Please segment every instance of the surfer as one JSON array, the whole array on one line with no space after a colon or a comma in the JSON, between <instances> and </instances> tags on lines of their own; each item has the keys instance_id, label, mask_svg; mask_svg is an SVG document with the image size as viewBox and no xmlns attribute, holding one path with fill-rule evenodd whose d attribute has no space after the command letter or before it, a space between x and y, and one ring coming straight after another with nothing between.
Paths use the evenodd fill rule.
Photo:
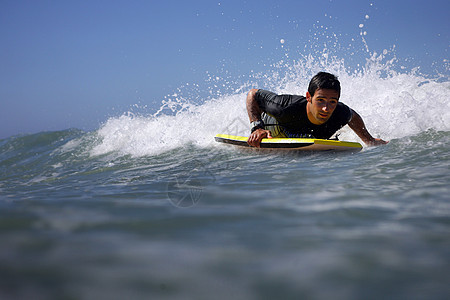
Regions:
<instances>
[{"instance_id":1,"label":"surfer","mask_svg":"<svg viewBox=\"0 0 450 300\"><path fill-rule=\"evenodd\" d=\"M324 72L320 72L310 80L306 97L295 95L278 95L272 92L260 89L253 89L248 93L246 103L248 115L251 123L251 133L247 142L251 146L259 147L262 139L276 137L329 139L335 132L347 124L366 144L371 146L387 144L384 140L375 138L368 132L360 115L339 100L341 88L340 83L335 75Z\"/></svg>"}]
</instances>

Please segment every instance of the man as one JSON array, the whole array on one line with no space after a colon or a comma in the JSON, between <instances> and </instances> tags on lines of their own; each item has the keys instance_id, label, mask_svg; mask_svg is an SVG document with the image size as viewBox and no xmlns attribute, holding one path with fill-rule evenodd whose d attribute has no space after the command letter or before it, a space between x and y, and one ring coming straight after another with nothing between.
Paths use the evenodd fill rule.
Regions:
<instances>
[{"instance_id":1,"label":"man","mask_svg":"<svg viewBox=\"0 0 450 300\"><path fill-rule=\"evenodd\" d=\"M283 137L311 137L323 139L328 139L338 130L347 124L366 144L370 146L388 144L385 140L373 138L367 130L361 117L353 110L339 101L340 93L340 83L334 74L320 72L311 79L306 97L294 95L278 95L269 91L254 89L250 90L247 97L247 110L251 125L251 133L247 142L251 146L259 147L262 138Z\"/></svg>"}]
</instances>

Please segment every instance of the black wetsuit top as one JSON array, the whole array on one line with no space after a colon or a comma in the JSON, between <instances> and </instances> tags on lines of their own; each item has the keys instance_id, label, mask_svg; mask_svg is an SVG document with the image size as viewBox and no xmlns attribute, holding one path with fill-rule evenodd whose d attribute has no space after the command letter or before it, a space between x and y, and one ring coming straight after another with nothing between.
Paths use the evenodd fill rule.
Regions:
<instances>
[{"instance_id":1,"label":"black wetsuit top","mask_svg":"<svg viewBox=\"0 0 450 300\"><path fill-rule=\"evenodd\" d=\"M305 97L296 95L278 95L269 91L263 90L258 90L255 98L261 110L271 117L275 118L276 122L281 128L281 135L288 137L312 137L322 139L328 139L338 130L347 124L350 120L352 116L352 110L347 106L339 101L333 113L326 123L320 125L316 125L310 122L307 116L307 112L306 107L307 101Z\"/></svg>"}]
</instances>

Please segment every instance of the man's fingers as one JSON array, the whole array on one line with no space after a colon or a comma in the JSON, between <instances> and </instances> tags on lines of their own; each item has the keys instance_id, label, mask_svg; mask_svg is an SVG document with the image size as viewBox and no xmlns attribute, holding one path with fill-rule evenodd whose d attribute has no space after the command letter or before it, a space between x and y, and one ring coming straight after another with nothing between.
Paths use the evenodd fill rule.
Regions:
<instances>
[{"instance_id":1,"label":"man's fingers","mask_svg":"<svg viewBox=\"0 0 450 300\"><path fill-rule=\"evenodd\" d=\"M251 134L248 139L247 142L250 146L256 147L260 147L260 143L263 138L267 137L272 138L270 134L270 131L261 129L257 129L252 133Z\"/></svg>"}]
</instances>

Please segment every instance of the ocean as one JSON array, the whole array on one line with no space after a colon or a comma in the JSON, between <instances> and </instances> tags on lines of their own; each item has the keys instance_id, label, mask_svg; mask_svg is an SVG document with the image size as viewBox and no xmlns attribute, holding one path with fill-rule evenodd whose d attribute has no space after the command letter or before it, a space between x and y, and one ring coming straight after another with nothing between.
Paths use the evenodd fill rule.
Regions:
<instances>
[{"instance_id":1,"label":"ocean","mask_svg":"<svg viewBox=\"0 0 450 300\"><path fill-rule=\"evenodd\" d=\"M325 67L339 76L343 88L341 100L360 113L372 135L391 141L386 146L366 147L359 153L304 153L300 154L241 152L232 146L215 143L214 135L218 133L248 135L249 126L244 104L246 91L256 85L279 92L304 94L310 77L323 66L303 68L309 61L300 61L244 84L234 90L197 101L178 95L168 96L157 113L147 114L132 111L108 119L93 132L74 129L15 136L0 140L0 299L449 299L450 295L450 105L448 100L450 82L444 78L420 75L416 72L395 72L385 63L376 60L362 71L348 69L328 60ZM340 140L360 141L352 131L345 127L339 134Z\"/></svg>"}]
</instances>

